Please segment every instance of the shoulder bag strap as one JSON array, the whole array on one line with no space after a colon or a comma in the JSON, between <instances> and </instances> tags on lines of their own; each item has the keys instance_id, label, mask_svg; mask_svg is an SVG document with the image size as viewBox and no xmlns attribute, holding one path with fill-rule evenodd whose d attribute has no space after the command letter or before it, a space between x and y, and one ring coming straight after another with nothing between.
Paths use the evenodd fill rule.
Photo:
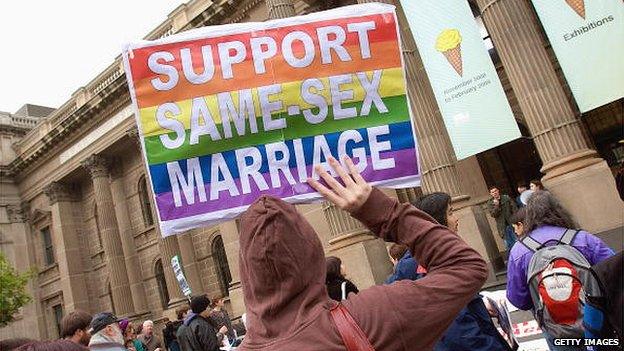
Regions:
<instances>
[{"instance_id":1,"label":"shoulder bag strap","mask_svg":"<svg viewBox=\"0 0 624 351\"><path fill-rule=\"evenodd\" d=\"M530 236L526 235L520 242L530 250L530 251L535 252L542 246L542 244L534 239Z\"/></svg>"},{"instance_id":2,"label":"shoulder bag strap","mask_svg":"<svg viewBox=\"0 0 624 351\"><path fill-rule=\"evenodd\" d=\"M346 289L346 281L343 281L341 284L341 300L345 300L347 296Z\"/></svg>"},{"instance_id":3,"label":"shoulder bag strap","mask_svg":"<svg viewBox=\"0 0 624 351\"><path fill-rule=\"evenodd\" d=\"M369 340L361 329L357 324L347 309L340 303L339 303L329 311L333 321L336 326L345 346L347 351L375 351Z\"/></svg>"},{"instance_id":4,"label":"shoulder bag strap","mask_svg":"<svg viewBox=\"0 0 624 351\"><path fill-rule=\"evenodd\" d=\"M567 229L562 236L559 241L561 244L570 245L574 240L579 231L577 230Z\"/></svg>"}]
</instances>

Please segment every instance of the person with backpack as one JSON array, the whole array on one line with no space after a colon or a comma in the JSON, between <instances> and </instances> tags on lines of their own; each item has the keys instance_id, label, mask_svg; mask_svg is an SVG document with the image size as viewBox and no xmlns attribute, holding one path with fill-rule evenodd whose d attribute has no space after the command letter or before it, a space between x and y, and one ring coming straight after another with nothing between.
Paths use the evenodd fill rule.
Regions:
<instances>
[{"instance_id":1,"label":"person with backpack","mask_svg":"<svg viewBox=\"0 0 624 351\"><path fill-rule=\"evenodd\" d=\"M331 298L337 301L341 301L346 299L349 293L353 293L357 294L359 291L355 284L346 278L345 270L341 260L335 256L326 257L326 283L328 294Z\"/></svg>"},{"instance_id":2,"label":"person with backpack","mask_svg":"<svg viewBox=\"0 0 624 351\"><path fill-rule=\"evenodd\" d=\"M247 334L238 351L291 350L319 351L430 350L457 314L477 293L488 276L487 265L480 255L458 236L426 214L407 203L401 204L366 182L350 159L344 159L348 172L334 158L328 157L328 164L335 170L339 180L332 177L323 166L316 165L315 169L327 186L316 180L308 179L308 183L329 201L366 225L373 234L387 241L400 243L408 246L414 257L428 267L428 277L416 281L402 280L389 285L373 286L356 294L349 294L346 300L339 302L331 299L327 294L324 250L318 235L294 205L270 196L261 196L243 214L240 221L240 276L247 315Z\"/></svg>"},{"instance_id":3,"label":"person with backpack","mask_svg":"<svg viewBox=\"0 0 624 351\"><path fill-rule=\"evenodd\" d=\"M507 298L516 307L523 310L533 310L536 319L542 329L551 350L586 350L585 347L555 346L553 342L554 338L583 338L583 327L582 290L591 296L600 295L597 281L590 272L591 266L612 256L614 252L599 238L585 231L580 230L570 215L549 191L537 191L528 200L524 225L525 235L511 251L508 263L507 276Z\"/></svg>"}]
</instances>

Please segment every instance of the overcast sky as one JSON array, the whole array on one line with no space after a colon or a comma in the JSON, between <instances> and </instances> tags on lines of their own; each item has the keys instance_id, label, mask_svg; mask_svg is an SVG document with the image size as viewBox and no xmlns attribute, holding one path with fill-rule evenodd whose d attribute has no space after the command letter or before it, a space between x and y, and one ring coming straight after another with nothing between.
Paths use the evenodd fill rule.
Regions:
<instances>
[{"instance_id":1,"label":"overcast sky","mask_svg":"<svg viewBox=\"0 0 624 351\"><path fill-rule=\"evenodd\" d=\"M186 0L109 0L105 1L55 0L0 0L0 42L2 46L0 53L0 111L15 113L25 102L57 108L66 102L79 87L84 86L98 74L110 65L121 52L122 45L126 42L142 38L159 24L166 19L168 14Z\"/></svg>"}]
</instances>

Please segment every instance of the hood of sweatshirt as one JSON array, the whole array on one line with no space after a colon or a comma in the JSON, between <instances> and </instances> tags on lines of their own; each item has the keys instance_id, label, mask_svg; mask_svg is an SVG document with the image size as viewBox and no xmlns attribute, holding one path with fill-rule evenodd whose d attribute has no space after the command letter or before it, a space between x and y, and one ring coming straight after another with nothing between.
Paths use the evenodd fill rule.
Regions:
<instances>
[{"instance_id":1,"label":"hood of sweatshirt","mask_svg":"<svg viewBox=\"0 0 624 351\"><path fill-rule=\"evenodd\" d=\"M324 308L328 308L331 303L328 298L325 283L325 258L322 245L313 228L294 206L276 198L264 196L253 203L241 217L240 236L240 273L247 314L247 327L246 344L261 345L282 338L290 337L312 322Z\"/></svg>"}]
</instances>

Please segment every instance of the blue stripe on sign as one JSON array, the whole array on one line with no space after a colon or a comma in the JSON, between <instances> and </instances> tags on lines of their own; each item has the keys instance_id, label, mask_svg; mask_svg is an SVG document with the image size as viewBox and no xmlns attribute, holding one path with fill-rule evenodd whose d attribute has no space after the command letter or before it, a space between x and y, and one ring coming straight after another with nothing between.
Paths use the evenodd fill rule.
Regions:
<instances>
[{"instance_id":1,"label":"blue stripe on sign","mask_svg":"<svg viewBox=\"0 0 624 351\"><path fill-rule=\"evenodd\" d=\"M389 125L389 134L383 135L378 137L378 142L390 141L391 145L391 151L413 148L415 146L410 122L402 122ZM154 192L158 194L171 191L171 186L166 165L164 164L151 165L149 168L152 180L154 184ZM353 141L347 142L346 147L347 154L352 155L352 149L357 148L364 147L366 151L366 156L370 155L370 151L367 128L357 129L363 140L357 143ZM226 163L234 179L239 178L239 174L234 150L230 150L222 153ZM210 183L212 154L199 157L204 183ZM302 139L306 166L312 164L313 155L314 137L307 137ZM337 156L338 140L343 131L324 135L332 155ZM268 173L268 165L265 145L255 146L260 152L263 161L260 169L260 173ZM291 155L289 159L289 168L296 168L296 160L294 156L294 148L292 139L285 142ZM175 161L179 163L181 169L185 175L187 172L187 164L186 160ZM278 159L283 155L277 154Z\"/></svg>"}]
</instances>

